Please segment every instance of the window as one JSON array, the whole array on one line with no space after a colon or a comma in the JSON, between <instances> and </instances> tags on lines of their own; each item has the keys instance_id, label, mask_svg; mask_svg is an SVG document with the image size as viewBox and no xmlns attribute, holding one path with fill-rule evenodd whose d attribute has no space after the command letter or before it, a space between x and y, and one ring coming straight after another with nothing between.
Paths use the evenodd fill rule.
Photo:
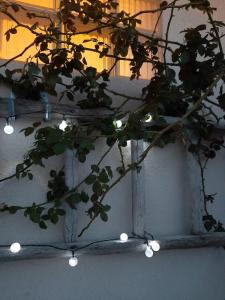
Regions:
<instances>
[{"instance_id":1,"label":"window","mask_svg":"<svg viewBox=\"0 0 225 300\"><path fill-rule=\"evenodd\" d=\"M17 34L11 36L10 40L7 43L4 33L15 25L15 22L9 18L4 16L0 21L0 34L1 38L0 49L0 59L10 59L23 51L23 49L34 41L34 35L25 28L18 28ZM123 10L130 13L132 15L142 10L149 10L156 9L159 5L159 1L155 0L119 0L118 10ZM44 8L50 14L54 14L54 10L56 10L58 0L25 0L21 1L15 1L25 6L30 7L35 10L42 9ZM88 64L96 67L98 71L108 68L112 65L112 59L106 58L100 60L98 53L89 51L84 54ZM138 30L143 33L150 34L153 32L158 16L157 14L144 14L139 17L143 23L138 25ZM76 35L74 38L77 44L81 43L85 47L94 49L95 43L90 39L97 38L101 42L108 43L107 33L103 36L99 36L95 33L88 35ZM131 76L129 61L120 61L116 68L115 75L126 76ZM28 25L30 25L34 22L28 18L22 10L16 16L18 20ZM22 56L17 59L19 61L24 61L29 56L33 56L37 51L34 45ZM151 69L150 65L145 64L142 68L141 72L142 78L149 78L151 75ZM47 26L49 20L41 19L39 21L39 26L42 27ZM156 34L160 33L157 26ZM90 40L89 42L83 43L84 40ZM131 50L128 57L132 57Z\"/></svg>"},{"instance_id":2,"label":"window","mask_svg":"<svg viewBox=\"0 0 225 300\"><path fill-rule=\"evenodd\" d=\"M34 41L34 35L25 28L19 27L16 34L11 35L10 39L8 42L5 37L5 32L10 29L14 27L16 23L8 17L1 14L0 25L0 35L1 39L0 48L0 59L9 59L15 56L23 51L25 47L26 47ZM23 1L16 1L17 3L32 8L35 12L35 10L42 9L47 7L50 14L53 12L53 9L56 9L56 0L39 0L37 5L37 1L33 0L25 0ZM33 19L31 20L26 16L26 12L20 10L16 15L16 19L24 24L31 26L34 22ZM22 56L17 58L18 61L23 61L30 56L33 56L37 51L34 45ZM38 19L39 27L42 28L48 25L49 21L45 19Z\"/></svg>"},{"instance_id":3,"label":"window","mask_svg":"<svg viewBox=\"0 0 225 300\"><path fill-rule=\"evenodd\" d=\"M119 10L123 10L130 13L132 15L139 12L143 10L153 10L158 8L159 6L159 1L155 0L119 0ZM155 28L155 24L157 23L158 16L157 12L153 14L145 14L138 16L140 17L137 18L141 20L141 24L138 24L137 27L139 31L148 35L149 35L153 32ZM125 61L121 61L119 64L119 71L118 73L122 76L129 76L131 75L129 62ZM146 78L150 78L152 73L152 71L150 65L145 64L142 68L141 73L141 78L145 79ZM159 26L157 26L156 30L156 34L159 34ZM132 57L131 51L129 51L129 56L127 57Z\"/></svg>"}]
</instances>

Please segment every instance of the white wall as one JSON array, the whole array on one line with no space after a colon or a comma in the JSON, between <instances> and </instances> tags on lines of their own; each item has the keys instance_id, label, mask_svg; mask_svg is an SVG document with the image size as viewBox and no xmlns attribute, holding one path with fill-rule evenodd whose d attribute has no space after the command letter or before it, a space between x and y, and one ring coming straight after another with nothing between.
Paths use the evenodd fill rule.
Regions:
<instances>
[{"instance_id":1,"label":"white wall","mask_svg":"<svg viewBox=\"0 0 225 300\"><path fill-rule=\"evenodd\" d=\"M148 298L156 300L225 300L225 253L223 249L205 248L206 249L161 251L151 259L146 259L143 253L135 254L92 256L85 255L80 257L78 267L73 269L68 266L66 258L0 263L0 299L9 300L63 300L143 300ZM157 237L168 235L183 234L191 233L190 206L191 194L187 171L185 154L181 144L170 145L165 149L154 149L145 162L146 176L146 229ZM93 239L116 238L121 231L131 232L131 177L127 176L107 197L106 202L112 205L109 222L105 223L97 220L82 239ZM25 243L50 243L63 241L63 222L51 227L46 231L41 230L20 215L16 216L0 215L0 244L10 243L15 240ZM48 171L37 167L37 175L32 183L25 181L19 182L15 179L7 183L0 185L0 202L24 204L33 201L42 202L45 196ZM31 146L32 139L24 139L18 131L27 125L30 121L18 120L15 125L17 131L11 136L5 136L0 129L0 178L12 173L16 164L20 161L25 150ZM219 219L225 223L224 197L225 191L224 181L225 177L225 153L221 153L215 161L209 165L207 176L209 193L218 191L218 200L211 208ZM181 16L173 31L174 39L182 29L184 24L189 27L200 20L194 15ZM101 155L104 146L100 141L96 146L96 152L89 157L87 164L80 164L77 171L80 179L88 170L88 164ZM114 171L119 164L119 152L115 149L110 156L109 160L113 165ZM64 162L64 157L58 157L51 160L49 169L54 166L60 168ZM222 20L225 5L223 0L214 0L215 5L219 5L218 17ZM80 207L78 226L81 229L88 219L81 212L87 208ZM126 84L122 80L114 79L114 83L121 91L126 90ZM129 93L138 93L136 83L132 83L132 88L129 87ZM126 162L130 160L129 146L125 151ZM4 127L4 122L0 120L0 128ZM212 170L216 171L217 176L213 175Z\"/></svg>"}]
</instances>

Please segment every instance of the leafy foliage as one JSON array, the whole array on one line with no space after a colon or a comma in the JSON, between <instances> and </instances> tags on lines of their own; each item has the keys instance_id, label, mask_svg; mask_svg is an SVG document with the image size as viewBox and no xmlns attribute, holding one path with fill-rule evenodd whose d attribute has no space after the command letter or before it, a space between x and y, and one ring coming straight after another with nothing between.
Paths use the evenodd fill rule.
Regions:
<instances>
[{"instance_id":1,"label":"leafy foliage","mask_svg":"<svg viewBox=\"0 0 225 300\"><path fill-rule=\"evenodd\" d=\"M23 162L17 165L15 176L19 179L27 177L32 181L33 175L31 169L32 165L44 166L46 160L53 156L62 155L67 149L76 150L76 156L81 163L85 163L87 155L95 149L95 141L99 138L104 137L109 148L103 155L99 162L92 165L90 172L72 191L65 185L64 172L52 170L48 184L49 190L46 197L46 202L39 204L33 203L30 207L5 206L0 210L15 213L20 210L24 210L24 215L45 230L47 222L56 223L65 213L63 206L66 202L72 209L76 209L79 203L89 204L87 214L90 218L90 223L82 230L81 235L99 215L105 223L108 219L109 205L102 204L106 195L129 171L140 169L140 165L153 146L162 146L180 139L198 159L202 177L202 190L204 195L205 209L203 219L206 230L222 231L224 226L208 212L207 203L214 201L215 195L207 195L204 183L204 171L208 160L213 159L224 146L223 138L215 136L213 128L225 117L215 110L215 106L224 112L225 104L224 82L225 78L225 63L220 30L225 27L224 22L213 19L214 9L208 0L189 0L183 5L177 0L171 2L161 1L158 9L147 13L158 14L158 21L166 9L171 13L165 36L161 37L156 35L157 23L153 33L148 35L139 30L140 16L146 12L140 12L133 15L127 12L119 10L117 1L111 0L102 1L98 0L62 0L55 20L48 19L50 24L40 31L40 15L25 9L20 5L3 0L0 5L0 13L15 20L18 12L23 10L32 23L32 27L17 21L16 26L11 28L4 34L7 42L23 27L34 35L33 43L27 46L22 53L1 65L5 73L0 75L0 82L12 87L13 92L19 97L30 98L40 102L42 91L46 92L60 101L66 100L74 102L78 93L82 95L82 99L77 104L83 109L88 109L104 107L112 111L112 115L86 123L71 124L63 131L56 127L49 126L41 127L39 122L21 130L25 136L34 135L33 148L25 154ZM153 72L152 77L148 79L140 97L118 93L110 88L111 75L120 61L130 62L130 80L140 79L142 66L149 65ZM168 40L172 22L181 9L188 11L196 10L208 16L207 22L194 27L184 28L180 33L182 42ZM125 166L122 149L131 140L145 139L150 144L137 163ZM114 175L110 166L102 166L102 161L114 145L118 145L121 157L121 164L117 169L118 173ZM87 63L86 55L90 52L98 53L100 59L109 59L113 62L108 69L98 70ZM22 68L10 69L10 63L34 46L38 49L33 57L28 57ZM93 32L102 38L106 31L111 42L107 43L95 37L76 43L76 36L80 34L89 34ZM124 107L130 100L137 101L137 108L127 111ZM168 124L164 116L172 116L178 119L174 124ZM113 101L113 96L118 96L125 101L118 104ZM147 126L145 120L150 113L153 121ZM123 119L123 124L119 129L115 122L119 119ZM194 143L190 136L190 129L196 138ZM62 24L65 30L61 30L56 24ZM59 85L63 88L62 92L58 92ZM215 88L219 88L219 94L215 93ZM46 18L44 11L41 17ZM89 42L93 47L89 48ZM86 191L88 186L90 191Z\"/></svg>"}]
</instances>

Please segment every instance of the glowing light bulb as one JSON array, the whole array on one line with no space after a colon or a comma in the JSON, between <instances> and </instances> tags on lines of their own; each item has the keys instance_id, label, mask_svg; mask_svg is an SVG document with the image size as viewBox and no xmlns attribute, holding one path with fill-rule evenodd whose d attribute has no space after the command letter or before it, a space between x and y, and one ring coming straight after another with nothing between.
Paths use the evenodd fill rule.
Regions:
<instances>
[{"instance_id":1,"label":"glowing light bulb","mask_svg":"<svg viewBox=\"0 0 225 300\"><path fill-rule=\"evenodd\" d=\"M126 233L122 233L120 236L121 243L122 242L127 242L128 240L128 235Z\"/></svg>"},{"instance_id":2,"label":"glowing light bulb","mask_svg":"<svg viewBox=\"0 0 225 300\"><path fill-rule=\"evenodd\" d=\"M73 267L77 266L78 262L78 261L77 257L71 257L69 260L69 264L72 268Z\"/></svg>"},{"instance_id":3,"label":"glowing light bulb","mask_svg":"<svg viewBox=\"0 0 225 300\"><path fill-rule=\"evenodd\" d=\"M8 124L6 124L4 128L4 132L9 135L13 133L14 131L14 129L12 125Z\"/></svg>"},{"instance_id":4,"label":"glowing light bulb","mask_svg":"<svg viewBox=\"0 0 225 300\"><path fill-rule=\"evenodd\" d=\"M145 117L145 122L149 123L150 122L152 121L152 116L153 115L149 114Z\"/></svg>"},{"instance_id":5,"label":"glowing light bulb","mask_svg":"<svg viewBox=\"0 0 225 300\"><path fill-rule=\"evenodd\" d=\"M118 120L114 123L116 123L116 126L117 128L121 128L123 124L121 120Z\"/></svg>"},{"instance_id":6,"label":"glowing light bulb","mask_svg":"<svg viewBox=\"0 0 225 300\"><path fill-rule=\"evenodd\" d=\"M150 240L149 245L152 249L152 250L156 252L160 250L160 246L158 242L156 241L151 241Z\"/></svg>"},{"instance_id":7,"label":"glowing light bulb","mask_svg":"<svg viewBox=\"0 0 225 300\"><path fill-rule=\"evenodd\" d=\"M154 254L151 248L149 247L151 246L147 246L145 252L145 256L149 258L151 258L153 255Z\"/></svg>"},{"instance_id":8,"label":"glowing light bulb","mask_svg":"<svg viewBox=\"0 0 225 300\"><path fill-rule=\"evenodd\" d=\"M59 124L59 129L63 131L65 131L65 130L68 125L66 121L65 120L61 120L63 121Z\"/></svg>"},{"instance_id":9,"label":"glowing light bulb","mask_svg":"<svg viewBox=\"0 0 225 300\"><path fill-rule=\"evenodd\" d=\"M21 245L17 242L13 243L12 243L10 247L10 251L13 253L17 253L20 252L21 248Z\"/></svg>"}]
</instances>

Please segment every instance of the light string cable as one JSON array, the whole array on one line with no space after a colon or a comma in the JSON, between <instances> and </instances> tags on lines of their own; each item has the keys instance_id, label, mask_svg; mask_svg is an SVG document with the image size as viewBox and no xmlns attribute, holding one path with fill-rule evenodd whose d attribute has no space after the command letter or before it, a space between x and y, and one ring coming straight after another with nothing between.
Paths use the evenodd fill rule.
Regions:
<instances>
[{"instance_id":1,"label":"light string cable","mask_svg":"<svg viewBox=\"0 0 225 300\"><path fill-rule=\"evenodd\" d=\"M7 249L12 253L10 254L18 255L23 249L28 248L49 248L65 252L71 252L71 256L69 259L69 264L71 267L75 267L78 263L78 258L74 255L80 252L79 251L90 248L91 246L108 242L123 243L130 242L128 241L135 240L142 240L144 246L146 243L145 256L149 258L153 256L153 252L156 252L160 250L160 246L158 242L157 241L152 239L150 241L148 238L135 235L129 236L125 233L121 233L119 241L118 239L107 239L90 242L82 246L73 245L65 246L66 247L49 244L20 244L19 242L15 242L11 244L0 245L0 249ZM127 239L125 240L126 235Z\"/></svg>"}]
</instances>

